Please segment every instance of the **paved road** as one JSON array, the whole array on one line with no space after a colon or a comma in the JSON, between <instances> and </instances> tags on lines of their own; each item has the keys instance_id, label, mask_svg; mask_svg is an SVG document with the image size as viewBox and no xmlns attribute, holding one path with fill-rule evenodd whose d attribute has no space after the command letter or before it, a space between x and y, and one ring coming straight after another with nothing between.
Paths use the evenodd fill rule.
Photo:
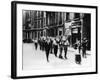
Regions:
<instances>
[{"instance_id":1,"label":"paved road","mask_svg":"<svg viewBox=\"0 0 100 80\"><path fill-rule=\"evenodd\" d=\"M68 49L68 59L61 59L57 57L54 56L54 54L50 54L49 59L50 62L49 63L46 61L46 57L45 52L39 50L39 48L36 50L35 51L34 44L32 43L28 43L30 44L24 43L23 46L23 69L26 70L41 69L47 69L56 68L54 69L61 68L70 68L79 67L77 68L82 67L80 68L84 67L88 67L91 66L91 52L89 51L87 51L88 55L87 54L87 58L82 58L82 60L81 64L76 64L75 61L75 55L76 53L74 49L70 47ZM59 52L58 50L58 54L59 56ZM64 55L64 52L63 53Z\"/></svg>"}]
</instances>

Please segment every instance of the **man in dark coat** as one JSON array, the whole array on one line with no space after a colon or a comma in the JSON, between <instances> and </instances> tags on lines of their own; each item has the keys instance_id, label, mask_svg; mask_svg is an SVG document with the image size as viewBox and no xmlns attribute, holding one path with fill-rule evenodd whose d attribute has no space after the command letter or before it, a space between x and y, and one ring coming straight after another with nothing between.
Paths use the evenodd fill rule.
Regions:
<instances>
[{"instance_id":1,"label":"man in dark coat","mask_svg":"<svg viewBox=\"0 0 100 80\"><path fill-rule=\"evenodd\" d=\"M44 52L45 48L45 40L43 38L42 45L42 49Z\"/></svg>"},{"instance_id":2,"label":"man in dark coat","mask_svg":"<svg viewBox=\"0 0 100 80\"><path fill-rule=\"evenodd\" d=\"M42 40L38 39L39 48L41 51L41 41Z\"/></svg>"},{"instance_id":3,"label":"man in dark coat","mask_svg":"<svg viewBox=\"0 0 100 80\"><path fill-rule=\"evenodd\" d=\"M54 53L52 52L53 46L53 41L54 40L50 39L50 53Z\"/></svg>"},{"instance_id":4,"label":"man in dark coat","mask_svg":"<svg viewBox=\"0 0 100 80\"><path fill-rule=\"evenodd\" d=\"M62 55L63 49L64 47L62 39L59 44L59 49L60 55L59 53L59 58L63 59Z\"/></svg>"},{"instance_id":5,"label":"man in dark coat","mask_svg":"<svg viewBox=\"0 0 100 80\"><path fill-rule=\"evenodd\" d=\"M56 38L53 42L54 49L54 53L57 58L58 46L56 40Z\"/></svg>"},{"instance_id":6,"label":"man in dark coat","mask_svg":"<svg viewBox=\"0 0 100 80\"><path fill-rule=\"evenodd\" d=\"M82 56L86 58L86 52L87 44L87 40L85 39L83 39L82 44Z\"/></svg>"},{"instance_id":7,"label":"man in dark coat","mask_svg":"<svg viewBox=\"0 0 100 80\"><path fill-rule=\"evenodd\" d=\"M50 46L50 41L48 40L46 41L45 41L44 45L45 43L45 50L46 54L47 62L49 62L49 58Z\"/></svg>"}]
</instances>

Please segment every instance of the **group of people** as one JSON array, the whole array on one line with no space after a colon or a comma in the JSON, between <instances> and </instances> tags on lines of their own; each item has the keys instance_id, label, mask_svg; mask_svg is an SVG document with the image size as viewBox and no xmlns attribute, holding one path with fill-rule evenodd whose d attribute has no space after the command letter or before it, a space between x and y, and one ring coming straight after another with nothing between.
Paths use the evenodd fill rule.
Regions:
<instances>
[{"instance_id":1,"label":"group of people","mask_svg":"<svg viewBox=\"0 0 100 80\"><path fill-rule=\"evenodd\" d=\"M55 38L48 37L44 38L41 38L37 40L34 41L36 51L39 44L40 50L45 51L47 62L49 62L49 55L50 53L55 55L55 57L59 57L59 58L63 59L62 53L64 49L64 58L67 59L67 54L69 43L67 39L63 40L62 37L58 38L57 37ZM60 53L59 56L57 56L58 52L58 49Z\"/></svg>"},{"instance_id":2,"label":"group of people","mask_svg":"<svg viewBox=\"0 0 100 80\"><path fill-rule=\"evenodd\" d=\"M40 50L45 51L47 62L49 62L49 55L50 53L55 55L55 57L58 57L62 59L65 59L63 58L67 59L67 53L69 44L70 46L68 39L67 38L65 39L61 38L63 37L58 38L56 37L54 38L48 37L44 38L41 38L37 40L34 40L35 47L36 51L39 44L39 46ZM76 52L80 54L81 49L82 51L82 56L85 57L86 57L86 53L87 41L86 39L83 39L81 43L79 39L79 42L78 39L74 45L74 49L76 50L77 48L78 52ZM64 52L64 57L62 56L62 52ZM59 56L58 55L58 51L59 49L59 54L60 52Z\"/></svg>"},{"instance_id":3,"label":"group of people","mask_svg":"<svg viewBox=\"0 0 100 80\"><path fill-rule=\"evenodd\" d=\"M74 49L75 49L77 54L75 56L75 61L77 64L81 64L81 55L82 55L83 58L86 58L86 52L88 44L88 40L85 38L84 38L80 41L81 40L76 40L76 43L74 45ZM80 54L80 53L81 53L81 54Z\"/></svg>"},{"instance_id":4,"label":"group of people","mask_svg":"<svg viewBox=\"0 0 100 80\"><path fill-rule=\"evenodd\" d=\"M80 40L77 40L75 44L74 43L74 48L78 50L77 54L78 53L79 53L79 55L82 50L82 54L83 58L86 58L86 51L88 44L88 40L86 38L82 38L84 39L80 42Z\"/></svg>"}]
</instances>

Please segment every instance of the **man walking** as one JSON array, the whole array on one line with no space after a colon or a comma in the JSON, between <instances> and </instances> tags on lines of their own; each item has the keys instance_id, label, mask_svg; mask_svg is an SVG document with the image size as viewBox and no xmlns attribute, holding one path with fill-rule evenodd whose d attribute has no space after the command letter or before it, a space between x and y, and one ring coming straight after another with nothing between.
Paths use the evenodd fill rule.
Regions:
<instances>
[{"instance_id":1,"label":"man walking","mask_svg":"<svg viewBox=\"0 0 100 80\"><path fill-rule=\"evenodd\" d=\"M57 58L58 46L56 40L56 38L53 42L54 49L54 53Z\"/></svg>"},{"instance_id":2,"label":"man walking","mask_svg":"<svg viewBox=\"0 0 100 80\"><path fill-rule=\"evenodd\" d=\"M63 47L63 41L61 40L59 44L59 51L60 53L59 58L63 59L62 55Z\"/></svg>"},{"instance_id":3,"label":"man walking","mask_svg":"<svg viewBox=\"0 0 100 80\"><path fill-rule=\"evenodd\" d=\"M38 45L38 41L36 39L34 45L35 43L35 50L37 50Z\"/></svg>"},{"instance_id":4,"label":"man walking","mask_svg":"<svg viewBox=\"0 0 100 80\"><path fill-rule=\"evenodd\" d=\"M82 42L82 56L86 58L86 50L87 44L87 40L84 38Z\"/></svg>"},{"instance_id":5,"label":"man walking","mask_svg":"<svg viewBox=\"0 0 100 80\"><path fill-rule=\"evenodd\" d=\"M67 39L64 43L64 54L65 52L64 56L66 60L67 59L67 55L68 47L69 43Z\"/></svg>"},{"instance_id":6,"label":"man walking","mask_svg":"<svg viewBox=\"0 0 100 80\"><path fill-rule=\"evenodd\" d=\"M50 37L50 53L54 53L52 52L53 46L53 41Z\"/></svg>"},{"instance_id":7,"label":"man walking","mask_svg":"<svg viewBox=\"0 0 100 80\"><path fill-rule=\"evenodd\" d=\"M49 62L49 58L50 46L50 42L48 38L47 39L44 44L45 44L45 49L47 62Z\"/></svg>"}]
</instances>

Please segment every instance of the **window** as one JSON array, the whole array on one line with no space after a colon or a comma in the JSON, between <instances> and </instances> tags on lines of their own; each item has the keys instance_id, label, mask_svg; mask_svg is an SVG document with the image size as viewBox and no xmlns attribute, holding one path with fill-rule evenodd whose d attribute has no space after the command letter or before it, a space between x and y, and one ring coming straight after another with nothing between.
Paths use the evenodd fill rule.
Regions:
<instances>
[{"instance_id":1,"label":"window","mask_svg":"<svg viewBox=\"0 0 100 80\"><path fill-rule=\"evenodd\" d=\"M69 19L69 13L66 13L66 21L70 20Z\"/></svg>"},{"instance_id":2,"label":"window","mask_svg":"<svg viewBox=\"0 0 100 80\"><path fill-rule=\"evenodd\" d=\"M79 13L75 13L75 18L80 18L80 14Z\"/></svg>"}]
</instances>

